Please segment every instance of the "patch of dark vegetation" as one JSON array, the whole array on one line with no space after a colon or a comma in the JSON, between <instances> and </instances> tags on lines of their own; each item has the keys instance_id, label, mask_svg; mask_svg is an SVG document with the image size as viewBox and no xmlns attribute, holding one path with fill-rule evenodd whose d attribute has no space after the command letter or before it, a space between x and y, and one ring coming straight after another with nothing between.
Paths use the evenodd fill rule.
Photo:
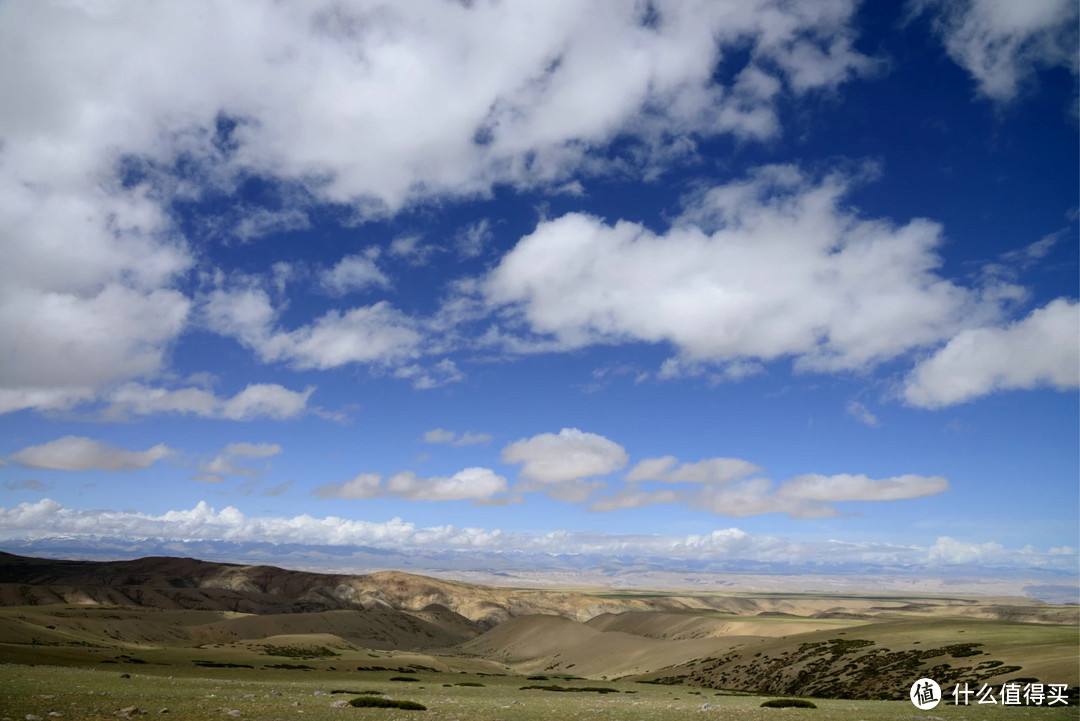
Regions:
<instances>
[{"instance_id":1,"label":"patch of dark vegetation","mask_svg":"<svg viewBox=\"0 0 1080 721\"><path fill-rule=\"evenodd\" d=\"M387 699L379 697L363 696L349 700L349 705L354 707L365 708L394 708L406 710L413 710L426 711L427 707L419 703L406 700L401 700Z\"/></svg>"},{"instance_id":2,"label":"patch of dark vegetation","mask_svg":"<svg viewBox=\"0 0 1080 721\"><path fill-rule=\"evenodd\" d=\"M192 663L197 666L204 668L244 668L253 669L254 667L248 664L240 664L225 662L220 662L208 660L194 660Z\"/></svg>"},{"instance_id":3,"label":"patch of dark vegetation","mask_svg":"<svg viewBox=\"0 0 1080 721\"><path fill-rule=\"evenodd\" d=\"M549 680L549 677L545 675L533 675L527 677L526 680L530 680L545 681Z\"/></svg>"},{"instance_id":4,"label":"patch of dark vegetation","mask_svg":"<svg viewBox=\"0 0 1080 721\"><path fill-rule=\"evenodd\" d=\"M814 709L818 707L812 702L804 699L790 698L782 698L780 699L773 699L766 701L761 704L761 708L809 708Z\"/></svg>"},{"instance_id":5,"label":"patch of dark vegetation","mask_svg":"<svg viewBox=\"0 0 1080 721\"><path fill-rule=\"evenodd\" d=\"M465 687L485 687L485 684L478 682L466 681L464 682L460 682L453 684L454 686Z\"/></svg>"},{"instance_id":6,"label":"patch of dark vegetation","mask_svg":"<svg viewBox=\"0 0 1080 721\"><path fill-rule=\"evenodd\" d=\"M379 696L383 695L383 692L378 690L348 690L336 689L329 692L330 695L339 694L366 695L375 695Z\"/></svg>"},{"instance_id":7,"label":"patch of dark vegetation","mask_svg":"<svg viewBox=\"0 0 1080 721\"><path fill-rule=\"evenodd\" d=\"M964 644L958 644L940 649L949 654L953 658L959 658L968 657L976 655L980 655L984 652L976 649L976 647L983 645L979 643L968 643Z\"/></svg>"},{"instance_id":8,"label":"patch of dark vegetation","mask_svg":"<svg viewBox=\"0 0 1080 721\"><path fill-rule=\"evenodd\" d=\"M419 682L419 679L414 677L402 677L393 677L389 679L390 681L401 682Z\"/></svg>"},{"instance_id":9,"label":"patch of dark vegetation","mask_svg":"<svg viewBox=\"0 0 1080 721\"><path fill-rule=\"evenodd\" d=\"M314 670L314 667L304 664L297 664L281 663L279 664L275 664L265 665L264 668L289 670Z\"/></svg>"},{"instance_id":10,"label":"patch of dark vegetation","mask_svg":"<svg viewBox=\"0 0 1080 721\"><path fill-rule=\"evenodd\" d=\"M557 692L591 692L603 694L612 693L620 693L617 689L606 687L565 687L557 685L531 685L521 687L520 690L543 690Z\"/></svg>"},{"instance_id":11,"label":"patch of dark vegetation","mask_svg":"<svg viewBox=\"0 0 1080 721\"><path fill-rule=\"evenodd\" d=\"M115 657L119 663L120 662L134 664L144 664L148 663L145 660L127 655L123 654Z\"/></svg>"},{"instance_id":12,"label":"patch of dark vegetation","mask_svg":"<svg viewBox=\"0 0 1080 721\"><path fill-rule=\"evenodd\" d=\"M643 682L664 685L684 685L720 689L734 689L761 694L788 694L805 697L890 700L907 699L906 689L912 677L927 676L944 685L956 682L982 683L991 678L1022 669L988 658L977 664L953 665L943 662L932 666L927 662L932 659L967 658L984 654L979 643L960 643L940 647L894 651L864 639L847 639L837 637L826 641L808 642L773 656L756 656L751 660L744 660L735 652L714 658L701 659L691 666L679 667L682 672Z\"/></svg>"},{"instance_id":13,"label":"patch of dark vegetation","mask_svg":"<svg viewBox=\"0 0 1080 721\"><path fill-rule=\"evenodd\" d=\"M302 659L309 659L331 657L337 656L339 654L324 646L261 646L261 653L264 655L288 657Z\"/></svg>"}]
</instances>

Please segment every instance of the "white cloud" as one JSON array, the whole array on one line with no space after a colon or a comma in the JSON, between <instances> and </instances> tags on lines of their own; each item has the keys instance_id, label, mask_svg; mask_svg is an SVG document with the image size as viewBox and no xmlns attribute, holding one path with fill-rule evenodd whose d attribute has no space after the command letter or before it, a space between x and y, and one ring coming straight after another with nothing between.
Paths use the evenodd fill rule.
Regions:
<instances>
[{"instance_id":1,"label":"white cloud","mask_svg":"<svg viewBox=\"0 0 1080 721\"><path fill-rule=\"evenodd\" d=\"M109 471L130 471L149 467L175 451L161 443L143 451L131 451L117 448L86 437L67 436L41 445L25 447L8 458L26 467L70 471L98 470Z\"/></svg>"},{"instance_id":2,"label":"white cloud","mask_svg":"<svg viewBox=\"0 0 1080 721\"><path fill-rule=\"evenodd\" d=\"M679 460L673 456L645 459L634 466L625 476L625 480L632 482L646 481L683 482L707 484L724 483L762 471L760 467L750 462L734 458L712 458L693 463L683 463L675 467Z\"/></svg>"},{"instance_id":3,"label":"white cloud","mask_svg":"<svg viewBox=\"0 0 1080 721\"><path fill-rule=\"evenodd\" d=\"M391 242L388 251L390 255L405 259L413 265L425 265L435 253L445 250L433 244L426 244L422 242L422 235L403 235L394 238Z\"/></svg>"},{"instance_id":4,"label":"white cloud","mask_svg":"<svg viewBox=\"0 0 1080 721\"><path fill-rule=\"evenodd\" d=\"M322 498L360 499L377 497L382 494L381 475L376 473L362 473L343 483L328 484L321 486L315 490L316 495Z\"/></svg>"},{"instance_id":5,"label":"white cloud","mask_svg":"<svg viewBox=\"0 0 1080 721\"><path fill-rule=\"evenodd\" d=\"M483 285L490 303L515 309L531 331L552 336L563 347L635 341L674 344L684 362L728 363L794 357L799 370L863 369L950 337L964 327L997 319L1002 312L996 287L981 293L957 285L937 275L940 226L919 218L899 227L887 221L863 220L839 204L854 180L836 173L816 181L789 165L758 169L749 179L713 188L698 198L668 232L658 236L640 224L622 221L612 224L578 212L542 222L507 254Z\"/></svg>"},{"instance_id":6,"label":"white cloud","mask_svg":"<svg viewBox=\"0 0 1080 721\"><path fill-rule=\"evenodd\" d=\"M225 475L232 475L250 477L254 478L262 472L236 463L237 458L257 459L270 457L282 453L282 448L279 444L241 442L229 444L212 461L199 463L199 473L192 478L199 481L215 483L223 481Z\"/></svg>"},{"instance_id":7,"label":"white cloud","mask_svg":"<svg viewBox=\"0 0 1080 721\"><path fill-rule=\"evenodd\" d=\"M916 406L934 408L961 403L998 391L1044 387L1066 390L1080 386L1080 305L1076 301L1061 298L1033 311L1025 318L1004 327L987 327L965 330L959 333L942 348L918 365L909 376L904 391L905 401Z\"/></svg>"},{"instance_id":8,"label":"white cloud","mask_svg":"<svg viewBox=\"0 0 1080 721\"><path fill-rule=\"evenodd\" d=\"M315 390L312 386L301 392L291 391L277 384L251 384L223 404L222 415L226 418L234 420L245 420L260 417L266 417L282 419L295 416L304 411L309 396Z\"/></svg>"},{"instance_id":9,"label":"white cloud","mask_svg":"<svg viewBox=\"0 0 1080 721\"><path fill-rule=\"evenodd\" d=\"M876 427L880 426L880 421L863 403L854 400L851 400L844 406L847 413L865 425L872 427Z\"/></svg>"},{"instance_id":10,"label":"white cloud","mask_svg":"<svg viewBox=\"0 0 1080 721\"><path fill-rule=\"evenodd\" d=\"M421 335L415 328L416 322L384 301L343 311L330 310L312 323L290 331L277 328L277 313L264 290L249 287L227 290L218 289L208 295L203 306L205 323L213 331L236 339L244 345L254 350L264 362L286 362L298 369L329 369L353 363L388 363L418 356Z\"/></svg>"},{"instance_id":11,"label":"white cloud","mask_svg":"<svg viewBox=\"0 0 1080 721\"><path fill-rule=\"evenodd\" d=\"M913 13L932 12L934 28L942 38L949 56L974 76L981 93L995 101L1012 100L1039 69L1063 67L1077 76L1079 63L1077 42L1077 3L1069 0L911 0Z\"/></svg>"},{"instance_id":12,"label":"white cloud","mask_svg":"<svg viewBox=\"0 0 1080 721\"><path fill-rule=\"evenodd\" d=\"M246 242L272 234L309 229L311 224L307 213L297 208L288 208L274 211L264 208L252 208L245 211L237 222L233 231L234 235L242 241Z\"/></svg>"},{"instance_id":13,"label":"white cloud","mask_svg":"<svg viewBox=\"0 0 1080 721\"><path fill-rule=\"evenodd\" d=\"M595 499L589 506L589 511L600 512L606 512L661 504L685 502L686 494L674 490L644 491L637 488L628 488L607 496Z\"/></svg>"},{"instance_id":14,"label":"white cloud","mask_svg":"<svg viewBox=\"0 0 1080 721\"><path fill-rule=\"evenodd\" d=\"M521 464L520 477L547 485L580 480L609 473L625 466L628 459L625 448L603 436L565 427L558 434L546 433L519 440L505 447L500 455L504 463Z\"/></svg>"},{"instance_id":15,"label":"white cloud","mask_svg":"<svg viewBox=\"0 0 1080 721\"><path fill-rule=\"evenodd\" d=\"M397 518L384 522L359 521L333 516L252 517L231 506L218 510L203 502L190 509L169 511L160 515L121 511L70 509L50 499L0 509L0 538L15 539L47 538L59 535L88 538L147 538L171 540L214 540L235 542L372 547L405 552L416 550L486 551L501 552L508 550L549 554L599 554L618 557L645 557L715 561L743 560L812 565L816 568L847 563L923 566L958 562L976 570L980 562L1023 569L1048 568L1075 573L1077 559L1076 548L1062 548L1042 552L1032 548L1006 549L995 542L973 543L941 538L931 547L831 541L809 542L749 533L737 528L716 529L704 534L676 535L555 531L538 535L480 528L458 528L450 525L421 528Z\"/></svg>"},{"instance_id":16,"label":"white cloud","mask_svg":"<svg viewBox=\"0 0 1080 721\"><path fill-rule=\"evenodd\" d=\"M486 245L493 239L493 233L490 227L490 223L486 218L477 222L468 225L460 229L455 236L455 248L460 256L466 258L473 258L482 254Z\"/></svg>"},{"instance_id":17,"label":"white cloud","mask_svg":"<svg viewBox=\"0 0 1080 721\"><path fill-rule=\"evenodd\" d=\"M390 284L389 278L378 268L371 254L355 254L343 258L331 269L324 271L321 277L321 282L324 288L335 294L342 295L372 287L388 288Z\"/></svg>"},{"instance_id":18,"label":"white cloud","mask_svg":"<svg viewBox=\"0 0 1080 721\"><path fill-rule=\"evenodd\" d=\"M772 492L773 481L762 478L756 478L722 486L709 486L688 499L692 507L702 508L718 515L741 517L778 512L786 513L791 517L797 519L832 517L840 515L837 510L829 506L797 497L784 497Z\"/></svg>"},{"instance_id":19,"label":"white cloud","mask_svg":"<svg viewBox=\"0 0 1080 721\"><path fill-rule=\"evenodd\" d=\"M799 519L840 516L840 512L829 503L857 501L892 501L940 494L949 488L948 480L941 477L928 477L911 474L877 480L863 475L840 474L831 476L805 474L786 481L777 488L772 480L763 477L745 478L762 471L760 467L741 459L721 458L708 459L695 463L679 463L675 456L646 459L635 465L623 478L631 484L613 494L593 498L588 510L610 511L661 504L679 503L720 515L740 517L778 512ZM651 482L701 484L701 488L656 489L644 485Z\"/></svg>"},{"instance_id":20,"label":"white cloud","mask_svg":"<svg viewBox=\"0 0 1080 721\"><path fill-rule=\"evenodd\" d=\"M438 428L424 432L423 441L430 444L445 444L459 447L473 445L489 445L493 440L493 435L486 433L475 433L471 431L466 431L460 434L446 429Z\"/></svg>"},{"instance_id":21,"label":"white cloud","mask_svg":"<svg viewBox=\"0 0 1080 721\"><path fill-rule=\"evenodd\" d=\"M93 399L96 393L93 388L83 387L42 388L28 387L20 388L0 388L0 414L31 408L42 410L62 410L69 409L79 404Z\"/></svg>"},{"instance_id":22,"label":"white cloud","mask_svg":"<svg viewBox=\"0 0 1080 721\"><path fill-rule=\"evenodd\" d=\"M279 444L242 442L240 443L233 443L226 446L224 453L229 456L238 456L248 458L263 458L279 454L283 451Z\"/></svg>"},{"instance_id":23,"label":"white cloud","mask_svg":"<svg viewBox=\"0 0 1080 721\"><path fill-rule=\"evenodd\" d=\"M933 563L962 565L999 563L1006 560L1013 553L1007 553L1001 544L991 541L980 544L961 541L946 536L938 538L935 543L928 551L928 560Z\"/></svg>"},{"instance_id":24,"label":"white cloud","mask_svg":"<svg viewBox=\"0 0 1080 721\"><path fill-rule=\"evenodd\" d=\"M862 501L888 501L937 495L949 489L949 482L941 476L929 477L910 474L877 480L861 475L842 474L827 476L816 474L805 474L784 482L774 495L779 498L821 502Z\"/></svg>"},{"instance_id":25,"label":"white cloud","mask_svg":"<svg viewBox=\"0 0 1080 721\"><path fill-rule=\"evenodd\" d=\"M276 384L251 384L231 398L221 398L205 388L190 387L171 390L132 383L123 385L107 395L110 405L102 412L105 419L122 420L131 415L149 415L161 413L191 414L207 418L224 418L234 420L249 420L257 418L287 419L296 417L306 412L308 399L316 388L310 386L303 391L293 391Z\"/></svg>"},{"instance_id":26,"label":"white cloud","mask_svg":"<svg viewBox=\"0 0 1080 721\"><path fill-rule=\"evenodd\" d=\"M381 475L373 473L363 473L344 483L334 483L321 486L314 493L321 498L363 499L389 496L411 500L436 501L470 500L489 501L496 494L505 492L508 488L506 479L488 468L471 467L462 470L449 477L437 477L423 478L410 471L401 472L391 476L383 483Z\"/></svg>"},{"instance_id":27,"label":"white cloud","mask_svg":"<svg viewBox=\"0 0 1080 721\"><path fill-rule=\"evenodd\" d=\"M177 288L197 259L171 219L172 201L223 198L231 204L244 179L261 179L278 201L225 213L217 230L242 239L310 227L310 205L347 205L354 221L387 216L413 203L487 195L495 186L581 188L572 175L611 169L603 156L616 137L633 147L614 164L661 167L693 153L695 138L728 135L753 139L776 135L775 103L819 88L830 89L868 69L869 61L852 50L854 0L839 0L814 8L772 2L657 4L658 22L645 26L640 7L617 0L539 3L358 2L291 4L261 0L239 3L150 3L128 0L97 4L9 0L0 8L0 96L20 100L0 106L0 237L6 239L0 273L0 337L19 338L19 353L0 353L0 409L67 408L115 384L148 378L161 371L171 346L187 326L191 300ZM289 332L273 327L276 314L252 295L211 314L218 332L231 332L268 362L282 361L304 369L414 357L418 333L409 320L385 304L335 311ZM355 263L330 279L335 288L382 280ZM727 54L745 54L749 65L731 82L713 73ZM485 240L481 222L461 236L459 252L472 256Z\"/></svg>"},{"instance_id":28,"label":"white cloud","mask_svg":"<svg viewBox=\"0 0 1080 721\"><path fill-rule=\"evenodd\" d=\"M410 379L414 388L420 390L428 390L464 380L466 376L458 367L454 361L446 358L438 362L427 366L416 363L400 366L393 371L394 377Z\"/></svg>"},{"instance_id":29,"label":"white cloud","mask_svg":"<svg viewBox=\"0 0 1080 721\"><path fill-rule=\"evenodd\" d=\"M449 477L420 478L411 472L404 472L393 475L386 481L386 491L392 495L412 500L439 501L444 500L485 499L507 490L507 480L490 469L478 467L471 467L458 472Z\"/></svg>"}]
</instances>

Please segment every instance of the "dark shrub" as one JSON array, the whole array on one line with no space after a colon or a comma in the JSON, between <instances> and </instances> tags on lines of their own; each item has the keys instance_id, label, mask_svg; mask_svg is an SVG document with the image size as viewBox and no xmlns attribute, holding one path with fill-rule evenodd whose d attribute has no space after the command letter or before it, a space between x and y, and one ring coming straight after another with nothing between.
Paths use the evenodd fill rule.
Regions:
<instances>
[{"instance_id":1,"label":"dark shrub","mask_svg":"<svg viewBox=\"0 0 1080 721\"><path fill-rule=\"evenodd\" d=\"M762 703L760 707L767 708L817 708L815 704L810 701L803 699L772 699Z\"/></svg>"},{"instance_id":2,"label":"dark shrub","mask_svg":"<svg viewBox=\"0 0 1080 721\"><path fill-rule=\"evenodd\" d=\"M412 701L387 699L379 697L362 696L349 701L350 706L357 707L390 708L397 708L405 710L427 710L427 708L421 704Z\"/></svg>"}]
</instances>

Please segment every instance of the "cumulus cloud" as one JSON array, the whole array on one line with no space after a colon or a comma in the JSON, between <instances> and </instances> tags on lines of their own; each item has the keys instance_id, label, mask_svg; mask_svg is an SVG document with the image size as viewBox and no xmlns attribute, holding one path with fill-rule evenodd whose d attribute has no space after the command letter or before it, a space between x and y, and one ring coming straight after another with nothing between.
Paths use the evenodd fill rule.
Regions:
<instances>
[{"instance_id":1,"label":"cumulus cloud","mask_svg":"<svg viewBox=\"0 0 1080 721\"><path fill-rule=\"evenodd\" d=\"M320 280L323 287L332 293L340 295L367 289L372 287L387 288L390 284L389 278L379 269L375 262L374 254L356 254L344 257L336 265L322 273Z\"/></svg>"},{"instance_id":2,"label":"cumulus cloud","mask_svg":"<svg viewBox=\"0 0 1080 721\"><path fill-rule=\"evenodd\" d=\"M257 207L248 210L241 215L233 230L233 234L242 241L247 242L271 234L310 229L310 220L308 215L305 211L295 208L289 208L278 210Z\"/></svg>"},{"instance_id":3,"label":"cumulus cloud","mask_svg":"<svg viewBox=\"0 0 1080 721\"><path fill-rule=\"evenodd\" d=\"M588 158L589 150L621 135L651 146L662 143L660 127L677 136L731 134L758 139L778 132L773 107L779 97L830 88L871 69L872 62L852 49L854 3L844 0L810 8L761 1L744 3L653 3L654 19L646 22L640 7L611 0L593 0L586 5L545 3L540 7L432 2L411 4L342 2L334 5L285 7L269 2L214 7L207 5L144 8L136 3L118 3L96 13L79 5L40 6L33 2L4 3L7 32L41 38L29 48L5 41L4 66L20 68L20 107L9 111L18 141L36 130L55 146L64 140L81 150L113 148L162 161L184 150L223 178L242 170L300 183L310 192L330 202L356 202L365 213L392 212L415 197L480 193L497 183L530 184L561 181ZM734 80L714 73L718 62L736 51L747 53L747 66ZM236 120L225 153L215 130L219 113ZM197 41L201 52L196 56L184 51ZM102 159L79 155L74 160L86 163Z\"/></svg>"},{"instance_id":4,"label":"cumulus cloud","mask_svg":"<svg viewBox=\"0 0 1080 721\"><path fill-rule=\"evenodd\" d=\"M1003 327L983 327L960 332L943 347L918 365L909 376L903 392L905 400L912 405L928 408L935 408L961 403L998 391L1051 387L1061 391L1080 387L1080 304L1072 300L1058 299L1033 311L1025 318Z\"/></svg>"},{"instance_id":5,"label":"cumulus cloud","mask_svg":"<svg viewBox=\"0 0 1080 721\"><path fill-rule=\"evenodd\" d=\"M1062 66L1076 76L1080 67L1078 56L1077 4L1071 0L1027 0L1020 2L1005 0L912 0L911 8L914 13L931 13L934 28L941 38L950 57L974 77L980 93L994 100L1005 101L1013 99L1038 70Z\"/></svg>"},{"instance_id":6,"label":"cumulus cloud","mask_svg":"<svg viewBox=\"0 0 1080 721\"><path fill-rule=\"evenodd\" d=\"M872 427L876 427L880 426L880 422L876 415L871 412L863 403L851 399L845 406L846 412L857 420L865 425Z\"/></svg>"},{"instance_id":7,"label":"cumulus cloud","mask_svg":"<svg viewBox=\"0 0 1080 721\"><path fill-rule=\"evenodd\" d=\"M510 251L484 281L484 291L491 304L514 309L531 332L555 338L563 348L634 341L674 344L684 363L764 361L793 356L797 369L823 371L863 369L948 338L966 327L999 318L1008 286L973 291L938 276L940 226L919 218L901 226L886 221L861 219L840 204L855 179L839 173L815 180L793 166L772 166L756 170L749 179L716 187L700 195L666 233L658 235L636 222L609 222L576 212L542 222Z\"/></svg>"},{"instance_id":8,"label":"cumulus cloud","mask_svg":"<svg viewBox=\"0 0 1080 721\"><path fill-rule=\"evenodd\" d=\"M584 432L574 428L564 428L557 434L545 433L511 443L502 450L501 457L504 463L523 465L519 473L522 478L544 484L554 484L583 480L591 477L605 475L626 466L628 458L625 449L620 445L600 435Z\"/></svg>"},{"instance_id":9,"label":"cumulus cloud","mask_svg":"<svg viewBox=\"0 0 1080 721\"><path fill-rule=\"evenodd\" d=\"M864 475L841 474L829 476L817 474L805 474L784 482L776 492L778 498L795 499L822 502L859 501L888 501L915 498L940 494L950 488L947 479L938 476L928 477L911 474L877 480L871 479Z\"/></svg>"},{"instance_id":10,"label":"cumulus cloud","mask_svg":"<svg viewBox=\"0 0 1080 721\"><path fill-rule=\"evenodd\" d=\"M946 536L938 538L928 552L928 560L932 563L952 565L993 564L1004 561L1013 554L1007 553L1001 544L991 541L982 544L962 541Z\"/></svg>"},{"instance_id":11,"label":"cumulus cloud","mask_svg":"<svg viewBox=\"0 0 1080 721\"><path fill-rule=\"evenodd\" d=\"M835 475L805 474L776 485L771 479L764 477L747 477L764 471L759 466L739 459L723 458L708 459L695 463L679 463L675 456L641 460L624 478L629 484L611 495L593 497L588 507L591 511L604 512L662 504L677 503L718 515L741 517L771 513L784 513L795 519L834 517L841 515L833 503L860 501L893 501L941 494L950 488L944 477L929 477L911 474L882 479L872 479L864 475L840 474ZM678 488L659 488L647 485L654 482L687 484Z\"/></svg>"},{"instance_id":12,"label":"cumulus cloud","mask_svg":"<svg viewBox=\"0 0 1080 721\"><path fill-rule=\"evenodd\" d=\"M596 512L606 512L662 504L686 502L686 493L671 490L645 491L635 488L627 488L611 495L598 498L589 505L589 510Z\"/></svg>"},{"instance_id":13,"label":"cumulus cloud","mask_svg":"<svg viewBox=\"0 0 1080 721\"><path fill-rule=\"evenodd\" d=\"M353 363L388 363L416 357L421 339L415 321L383 300L371 305L355 307L345 311L331 310L313 322L290 331L280 329L277 324L278 311L273 306L267 293L259 288L214 289L207 297L203 305L204 320L208 328L223 335L234 337L241 343L255 351L263 362L285 362L298 369L329 369Z\"/></svg>"},{"instance_id":14,"label":"cumulus cloud","mask_svg":"<svg viewBox=\"0 0 1080 721\"><path fill-rule=\"evenodd\" d=\"M320 486L315 490L315 494L321 498L363 499L377 497L383 492L382 479L381 474L375 473L362 473L343 483L333 483Z\"/></svg>"},{"instance_id":15,"label":"cumulus cloud","mask_svg":"<svg viewBox=\"0 0 1080 721\"><path fill-rule=\"evenodd\" d=\"M478 467L469 467L449 477L420 478L411 472L404 472L393 475L386 481L386 491L392 495L412 500L426 500L433 501L446 500L485 499L507 490L507 480L490 469Z\"/></svg>"},{"instance_id":16,"label":"cumulus cloud","mask_svg":"<svg viewBox=\"0 0 1080 721\"><path fill-rule=\"evenodd\" d=\"M199 464L199 473L192 479L207 482L222 482L225 475L255 477L261 472L251 468L237 463L237 458L255 459L266 458L282 453L282 448L279 444L242 442L229 444L213 460Z\"/></svg>"},{"instance_id":17,"label":"cumulus cloud","mask_svg":"<svg viewBox=\"0 0 1080 721\"><path fill-rule=\"evenodd\" d=\"M192 300L180 290L197 257L174 222L173 201L226 200L229 206L248 178L266 182L267 203L226 213L219 230L241 240L309 227L312 206L342 206L351 221L383 218L413 204L485 195L497 186L581 191L573 176L633 166L652 173L693 154L696 139L727 135L751 141L777 135L776 104L820 89L829 90L872 69L873 62L853 49L855 0L805 6L763 0L741 3L653 3L648 20L639 6L615 0L540 4L343 2L299 5L271 2L150 4L127 0L98 5L14 0L0 4L0 66L14 69L0 77L0 96L20 98L0 108L0 235L6 240L0 272L0 338L19 338L19 353L0 353L0 410L68 408L120 383L147 379L162 371L170 349L190 322ZM386 303L338 309L290 330L278 327L276 310L255 292L230 291L208 299L208 328L237 338L265 361L312 369L414 358L420 334L413 321ZM382 273L354 255L329 271L323 280L335 292L386 285ZM480 253L490 231L481 220L453 240L461 256ZM627 150L609 158L614 140Z\"/></svg>"},{"instance_id":18,"label":"cumulus cloud","mask_svg":"<svg viewBox=\"0 0 1080 721\"><path fill-rule=\"evenodd\" d=\"M625 476L625 480L632 482L647 481L683 482L708 484L713 483L724 483L762 471L760 467L750 462L734 458L712 458L693 463L679 463L677 458L673 456L645 459L634 466Z\"/></svg>"},{"instance_id":19,"label":"cumulus cloud","mask_svg":"<svg viewBox=\"0 0 1080 721\"><path fill-rule=\"evenodd\" d=\"M483 219L459 229L455 236L454 243L456 250L461 257L468 258L477 257L483 253L486 245L491 241L493 234L488 219Z\"/></svg>"},{"instance_id":20,"label":"cumulus cloud","mask_svg":"<svg viewBox=\"0 0 1080 721\"><path fill-rule=\"evenodd\" d=\"M249 420L257 418L287 419L296 417L306 412L308 399L316 388L310 386L303 391L293 391L276 384L251 384L230 398L221 398L205 388L191 387L170 390L133 383L123 385L106 396L110 404L103 412L104 419L121 420L133 415L150 415L162 413L190 414L206 418L223 418L233 420Z\"/></svg>"},{"instance_id":21,"label":"cumulus cloud","mask_svg":"<svg viewBox=\"0 0 1080 721\"><path fill-rule=\"evenodd\" d=\"M456 432L440 428L436 428L425 432L423 436L423 442L431 444L444 444L459 447L473 445L489 445L493 440L493 435L486 433L475 433L471 431L466 431L460 434Z\"/></svg>"},{"instance_id":22,"label":"cumulus cloud","mask_svg":"<svg viewBox=\"0 0 1080 721\"><path fill-rule=\"evenodd\" d=\"M435 363L431 364L412 363L400 366L392 372L395 377L409 379L416 390L426 390L440 387L448 384L462 381L466 377L454 361L447 357Z\"/></svg>"},{"instance_id":23,"label":"cumulus cloud","mask_svg":"<svg viewBox=\"0 0 1080 721\"><path fill-rule=\"evenodd\" d=\"M321 498L363 499L388 496L411 500L438 501L470 500L487 501L497 494L505 492L508 488L506 479L488 468L472 467L462 470L448 477L437 477L423 478L410 471L400 472L389 477L384 483L379 473L363 473L346 482L327 484L316 489L315 494Z\"/></svg>"},{"instance_id":24,"label":"cumulus cloud","mask_svg":"<svg viewBox=\"0 0 1080 721\"><path fill-rule=\"evenodd\" d=\"M642 557L720 561L739 560L773 562L819 567L848 563L920 566L963 564L976 569L981 562L1024 569L1047 568L1075 573L1077 553L1073 547L1041 551L1032 548L1006 549L993 541L971 543L943 537L930 547L884 544L794 540L776 536L752 534L738 528L716 529L703 534L678 535L556 531L534 534L479 528L458 528L452 525L420 527L397 518L384 522L359 521L333 516L252 517L231 506L218 510L202 501L192 508L155 515L126 511L71 509L49 498L0 510L0 538L17 539L47 538L61 534L68 537L176 540L202 540L346 547L350 546L384 548L402 552L417 550L500 552L508 550L549 554L598 554L616 557Z\"/></svg>"},{"instance_id":25,"label":"cumulus cloud","mask_svg":"<svg viewBox=\"0 0 1080 721\"><path fill-rule=\"evenodd\" d=\"M162 443L143 451L132 451L121 449L86 437L67 436L41 445L26 447L8 457L24 467L71 471L97 470L110 471L131 471L148 467L175 452Z\"/></svg>"}]
</instances>

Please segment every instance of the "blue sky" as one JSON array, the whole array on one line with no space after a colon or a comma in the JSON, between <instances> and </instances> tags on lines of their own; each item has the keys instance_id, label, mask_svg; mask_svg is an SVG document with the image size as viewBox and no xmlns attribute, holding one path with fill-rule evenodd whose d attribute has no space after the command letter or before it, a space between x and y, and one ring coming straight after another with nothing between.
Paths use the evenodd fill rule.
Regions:
<instances>
[{"instance_id":1,"label":"blue sky","mask_svg":"<svg viewBox=\"0 0 1080 721\"><path fill-rule=\"evenodd\" d=\"M213 541L416 551L583 553L837 569L867 566L992 574L1010 569L1077 571L1080 312L1077 300L1077 19L1075 3L936 0L903 3L661 2L312 2L286 6L253 0L233 3L7 2L0 6L0 94L12 99L0 111L0 483L0 538L12 548L60 537L80 544Z\"/></svg>"}]
</instances>

